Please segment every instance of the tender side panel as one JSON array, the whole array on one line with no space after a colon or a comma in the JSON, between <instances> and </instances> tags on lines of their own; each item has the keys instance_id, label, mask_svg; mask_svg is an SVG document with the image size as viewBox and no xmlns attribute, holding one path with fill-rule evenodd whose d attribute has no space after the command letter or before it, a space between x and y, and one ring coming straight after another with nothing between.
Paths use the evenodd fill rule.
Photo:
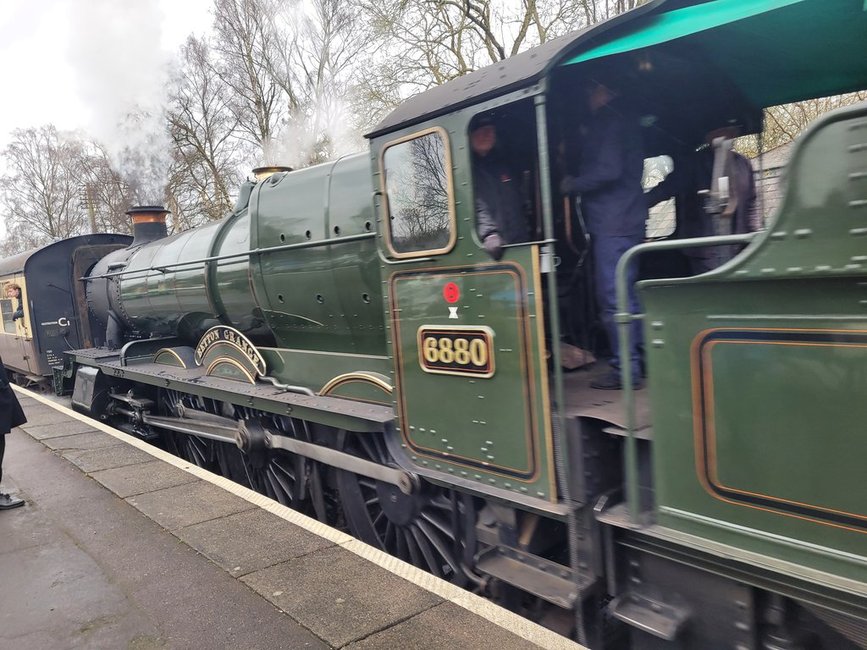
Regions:
<instances>
[{"instance_id":1,"label":"tender side panel","mask_svg":"<svg viewBox=\"0 0 867 650\"><path fill-rule=\"evenodd\" d=\"M641 294L645 305L654 435L654 461L660 524L867 583L867 495L864 485L867 439L863 434L867 388L867 255L867 107L862 106L827 117L800 142L788 171L788 185L777 220L761 238L728 265L699 278L646 282Z\"/></svg>"}]
</instances>

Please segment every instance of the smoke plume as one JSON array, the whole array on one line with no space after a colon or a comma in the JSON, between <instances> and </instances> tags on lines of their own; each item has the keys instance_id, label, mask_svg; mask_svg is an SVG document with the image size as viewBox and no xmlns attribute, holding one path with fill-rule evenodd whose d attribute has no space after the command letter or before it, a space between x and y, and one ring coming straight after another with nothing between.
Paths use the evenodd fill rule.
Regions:
<instances>
[{"instance_id":1,"label":"smoke plume","mask_svg":"<svg viewBox=\"0 0 867 650\"><path fill-rule=\"evenodd\" d=\"M152 1L121 2L117 0L75 0L73 33L80 35L70 43L70 61L76 70L82 97L92 112L88 130L108 151L114 166L131 188L136 202L144 204L163 204L170 162L170 139L166 128L164 99L170 68L170 58L160 47L162 14L157 3Z\"/></svg>"}]
</instances>

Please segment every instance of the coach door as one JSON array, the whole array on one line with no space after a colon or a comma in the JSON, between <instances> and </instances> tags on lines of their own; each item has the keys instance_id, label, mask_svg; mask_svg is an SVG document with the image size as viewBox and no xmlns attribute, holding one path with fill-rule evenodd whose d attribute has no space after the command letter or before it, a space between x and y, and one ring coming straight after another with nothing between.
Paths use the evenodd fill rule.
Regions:
<instances>
[{"instance_id":1,"label":"coach door","mask_svg":"<svg viewBox=\"0 0 867 650\"><path fill-rule=\"evenodd\" d=\"M474 217L469 157L464 147L457 151L444 128L428 128L384 143L380 157L383 226L380 239L385 271L385 298L390 330L390 352L394 363L398 422L403 446L420 470L437 471L494 487L543 498L553 498L547 389L541 297L538 280L539 246L527 245L508 249L501 261L493 261L480 246L473 231Z\"/></svg>"}]
</instances>

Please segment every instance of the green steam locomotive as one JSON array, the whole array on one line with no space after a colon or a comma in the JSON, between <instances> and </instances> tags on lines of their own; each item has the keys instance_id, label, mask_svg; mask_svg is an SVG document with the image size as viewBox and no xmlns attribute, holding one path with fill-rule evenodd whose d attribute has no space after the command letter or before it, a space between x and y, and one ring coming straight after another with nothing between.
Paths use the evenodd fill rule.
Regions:
<instances>
[{"instance_id":1,"label":"green steam locomotive","mask_svg":"<svg viewBox=\"0 0 867 650\"><path fill-rule=\"evenodd\" d=\"M606 345L591 295L592 262L579 208L556 190L582 135L582 90L599 81L617 87L642 126L645 157L682 165L711 129L737 124L742 134L759 134L765 106L867 89L867 9L862 0L658 0L588 30L568 35L414 97L395 110L369 134L369 152L300 171L270 169L241 188L235 210L222 221L166 238L162 209L137 210L137 240L97 261L84 282L92 329L106 345L68 353L63 379L73 386L73 406L331 523L417 566L497 600L594 648L867 648L867 409L867 105L861 103L824 116L798 139L786 171L781 202L762 232L730 235L725 229L726 177L717 173L704 200L722 206L716 236L682 239L687 195L675 196L671 223L655 223L646 242L630 250L619 266L620 337L627 345L632 321L643 322L647 389L639 389L627 363L621 391L598 391L589 386L598 369L563 370L575 349L602 354ZM529 240L507 244L495 260L479 241L469 130L481 115L496 122L500 152L516 170ZM734 257L706 274L685 274L683 250L728 246ZM642 313L630 313L626 300L628 260L640 264Z\"/></svg>"}]
</instances>

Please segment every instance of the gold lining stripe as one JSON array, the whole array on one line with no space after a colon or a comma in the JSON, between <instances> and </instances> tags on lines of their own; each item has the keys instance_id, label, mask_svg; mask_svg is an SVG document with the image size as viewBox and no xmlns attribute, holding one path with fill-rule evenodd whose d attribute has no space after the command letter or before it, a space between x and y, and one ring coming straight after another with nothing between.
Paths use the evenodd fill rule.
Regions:
<instances>
[{"instance_id":1,"label":"gold lining stripe","mask_svg":"<svg viewBox=\"0 0 867 650\"><path fill-rule=\"evenodd\" d=\"M337 376L328 381L319 391L319 396L326 396L341 385L352 382L361 382L371 384L375 387L390 395L393 391L393 386L383 379L371 373L363 371L347 373Z\"/></svg>"},{"instance_id":2,"label":"gold lining stripe","mask_svg":"<svg viewBox=\"0 0 867 650\"><path fill-rule=\"evenodd\" d=\"M558 497L556 486L556 471L554 457L554 446L552 426L552 416L550 397L550 390L547 372L540 372L541 394L541 404L543 417L544 437L546 445L546 452L545 456L549 475L549 500L557 503ZM544 331L544 319L547 315L542 297L541 276L539 269L539 250L535 245L532 249L532 270L537 331L539 351L538 359L546 359L547 352ZM564 436L566 430L564 425Z\"/></svg>"},{"instance_id":3,"label":"gold lining stripe","mask_svg":"<svg viewBox=\"0 0 867 650\"><path fill-rule=\"evenodd\" d=\"M384 225L384 240L389 253L394 259L405 259L445 254L449 252L455 247L457 240L457 220L455 207L454 184L451 155L450 142L447 131L443 128L436 126L410 134L384 144L379 156L380 181L381 193L385 200L385 215L382 221ZM439 135L444 141L445 167L448 184L447 188L449 221L450 230L449 239L444 247L436 249L427 249L400 253L395 250L392 244L391 220L390 205L388 199L388 191L385 185L386 177L384 162L385 153L391 147L435 133Z\"/></svg>"},{"instance_id":4,"label":"gold lining stripe","mask_svg":"<svg viewBox=\"0 0 867 650\"><path fill-rule=\"evenodd\" d=\"M401 426L400 435L405 444L418 455L437 461L461 465L472 471L490 474L520 483L531 484L538 480L541 469L541 459L539 455L539 439L531 394L535 389L535 379L529 375L531 369L526 364L528 358L532 363L530 344L531 336L527 302L517 289L522 286L528 288L525 269L515 262L501 262L500 268L478 271L466 271L477 276L503 274L511 275L516 286L515 293L519 298L519 314L523 312L523 318L517 319L519 323L518 340L522 341L524 348L519 356L525 408L524 413L525 430L524 439L527 458L532 464L526 477L518 477L505 471L521 472L521 469L491 464L477 469L468 463L478 462L477 458L469 458L453 453L444 459L438 450L421 446L412 441L407 434L408 420L405 390L398 391L398 408ZM402 382L402 354L400 320L393 314L399 314L396 287L396 283L403 279L416 279L423 274L432 277L448 276L459 270L473 269L474 265L458 265L446 267L433 266L417 268L404 272L394 272L389 279L389 301L392 311L392 326L395 333L393 341L395 373L398 383ZM429 270L437 273L427 274Z\"/></svg>"},{"instance_id":5,"label":"gold lining stripe","mask_svg":"<svg viewBox=\"0 0 867 650\"><path fill-rule=\"evenodd\" d=\"M188 367L181 357L173 349L169 348L161 348L154 356L154 363L162 363L158 359L161 354L166 353L172 355L179 363L181 367L186 369Z\"/></svg>"},{"instance_id":6,"label":"gold lining stripe","mask_svg":"<svg viewBox=\"0 0 867 650\"><path fill-rule=\"evenodd\" d=\"M216 359L210 364L206 370L206 375L210 377L213 369L223 364L229 364L236 367L238 369L246 376L251 384L255 384L255 378L250 374L248 370L241 365L238 361L227 357L221 357ZM228 376L223 378L231 379Z\"/></svg>"},{"instance_id":7,"label":"gold lining stripe","mask_svg":"<svg viewBox=\"0 0 867 650\"><path fill-rule=\"evenodd\" d=\"M736 506L750 508L773 514L794 518L822 525L864 534L864 530L804 515L748 503L723 496L716 491L715 487L742 494L764 497L772 501L803 506L815 510L851 516L860 519L867 518L863 515L840 511L768 495L754 493L716 483L716 454L705 457L704 444L704 423L710 428L715 446L715 429L713 421L707 419L707 406L713 411L711 360L703 348L706 338L714 332L735 330L740 332L839 333L867 333L867 330L808 328L743 328L721 327L702 330L694 338L690 347L691 383L693 402L693 435L697 478L705 491L713 498ZM736 343L790 345L800 345L796 342L778 341L748 341L721 339L718 342ZM803 343L802 346L816 346L867 347L860 344L827 344ZM705 379L710 379L709 389L703 401L701 397L701 389ZM713 464L713 478L704 470L709 458ZM700 372L700 358L706 360L704 376ZM703 408L697 408L700 404ZM700 414L704 414L704 420Z\"/></svg>"}]
</instances>

